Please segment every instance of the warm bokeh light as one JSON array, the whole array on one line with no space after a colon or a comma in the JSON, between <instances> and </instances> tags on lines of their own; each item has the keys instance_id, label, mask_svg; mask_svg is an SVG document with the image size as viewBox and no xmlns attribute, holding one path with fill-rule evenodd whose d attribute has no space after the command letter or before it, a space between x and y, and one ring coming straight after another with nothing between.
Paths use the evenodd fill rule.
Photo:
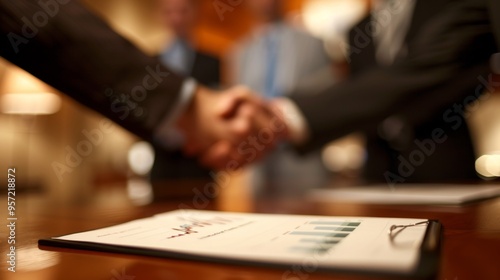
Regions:
<instances>
[{"instance_id":1,"label":"warm bokeh light","mask_svg":"<svg viewBox=\"0 0 500 280\"><path fill-rule=\"evenodd\" d=\"M347 42L346 35L351 27L365 15L367 11L367 1L363 0L310 0L305 3L302 11L302 15L305 27L314 35L326 41L328 45L328 50L331 56L335 59L343 59L343 55L346 51Z\"/></svg>"},{"instance_id":2,"label":"warm bokeh light","mask_svg":"<svg viewBox=\"0 0 500 280\"><path fill-rule=\"evenodd\" d=\"M0 90L2 94L0 101L0 109L2 113L9 114L38 115L46 115L53 114L59 111L61 107L61 98L56 94L54 89L25 71L13 65L7 64L6 71L1 84Z\"/></svg>"},{"instance_id":3,"label":"warm bokeh light","mask_svg":"<svg viewBox=\"0 0 500 280\"><path fill-rule=\"evenodd\" d=\"M2 93L28 93L47 92L51 92L54 90L49 86L22 69L10 64L7 64L7 70L4 77L1 89Z\"/></svg>"},{"instance_id":4,"label":"warm bokeh light","mask_svg":"<svg viewBox=\"0 0 500 280\"><path fill-rule=\"evenodd\" d=\"M147 177L152 168L154 163L155 155L152 145L147 142L141 141L133 144L128 153L128 161L130 168L135 175L141 176L142 177L133 176L127 180L127 194L132 203L139 205L145 205L150 203L153 199L153 192L151 183Z\"/></svg>"},{"instance_id":5,"label":"warm bokeh light","mask_svg":"<svg viewBox=\"0 0 500 280\"><path fill-rule=\"evenodd\" d=\"M154 161L155 156L153 147L147 142L138 142L133 145L130 149L128 155L128 159L129 165L131 169L135 174L140 175L147 175L151 171Z\"/></svg>"},{"instance_id":6,"label":"warm bokeh light","mask_svg":"<svg viewBox=\"0 0 500 280\"><path fill-rule=\"evenodd\" d=\"M146 205L152 202L154 197L153 195L152 186L150 182L146 179L142 178L135 178L127 180L127 194L132 203L136 205Z\"/></svg>"},{"instance_id":7,"label":"warm bokeh light","mask_svg":"<svg viewBox=\"0 0 500 280\"><path fill-rule=\"evenodd\" d=\"M357 136L353 135L339 140L332 143L326 147L323 151L322 155L323 161L325 165L330 171L337 172L341 172L345 171L356 170L362 167L365 161L365 153L364 144L362 140Z\"/></svg>"},{"instance_id":8,"label":"warm bokeh light","mask_svg":"<svg viewBox=\"0 0 500 280\"><path fill-rule=\"evenodd\" d=\"M53 266L59 263L59 253L46 251L41 250L35 246L29 246L27 247L22 247L17 249L17 253L19 257L17 266L19 267L19 270L26 271L37 271L45 269Z\"/></svg>"},{"instance_id":9,"label":"warm bokeh light","mask_svg":"<svg viewBox=\"0 0 500 280\"><path fill-rule=\"evenodd\" d=\"M484 155L480 157L476 160L475 167L476 165L476 171L481 175L485 177L491 178L494 177L500 177L500 154L487 154L489 155Z\"/></svg>"},{"instance_id":10,"label":"warm bokeh light","mask_svg":"<svg viewBox=\"0 0 500 280\"><path fill-rule=\"evenodd\" d=\"M2 113L9 114L36 115L48 115L56 113L60 110L61 106L61 98L57 95L53 93L40 92L34 93L10 93L4 94L1 98L0 104Z\"/></svg>"},{"instance_id":11,"label":"warm bokeh light","mask_svg":"<svg viewBox=\"0 0 500 280\"><path fill-rule=\"evenodd\" d=\"M303 12L304 25L314 34L323 38L328 38L334 36L341 36L347 32L366 12L367 8L365 0L310 0L304 4Z\"/></svg>"}]
</instances>

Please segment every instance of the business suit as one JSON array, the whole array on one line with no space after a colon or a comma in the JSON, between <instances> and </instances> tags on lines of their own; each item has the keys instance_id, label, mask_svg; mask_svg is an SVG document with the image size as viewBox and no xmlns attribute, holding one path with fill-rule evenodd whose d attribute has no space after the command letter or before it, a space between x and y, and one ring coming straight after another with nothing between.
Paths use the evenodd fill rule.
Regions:
<instances>
[{"instance_id":1,"label":"business suit","mask_svg":"<svg viewBox=\"0 0 500 280\"><path fill-rule=\"evenodd\" d=\"M55 1L58 11L49 13L35 1L22 0L18 1L0 0L0 55L20 67L81 103L95 110L141 137L152 140L155 132L164 119L168 116L178 99L184 78L170 71L160 63L159 59L151 58L140 51L128 41L116 33L102 20L91 13L78 2L74 0L64 4ZM31 18L36 14L44 13L48 20L43 22L43 15L35 19ZM52 5L52 12L57 10Z\"/></svg>"},{"instance_id":2,"label":"business suit","mask_svg":"<svg viewBox=\"0 0 500 280\"><path fill-rule=\"evenodd\" d=\"M413 105L404 111L393 115L379 124L365 130L367 151L367 159L364 169L363 178L369 182L383 182L385 179L384 175L387 170L397 174L401 159L400 155L405 160L409 160L413 151L422 150L414 141L418 139L420 143L430 138L435 128L450 128L443 119L441 112L446 111L446 106L435 113L431 112L425 120L419 121L412 121L413 111L421 109ZM474 167L475 156L468 126L464 124L455 129L446 129L448 138L445 142L441 143L435 148L428 146L433 150L431 155L430 151L421 165L417 157L416 161L419 165L404 182L421 182L455 180L470 181L478 179ZM403 48L400 50L399 59L404 59L405 46L410 44L418 33L420 28L435 16L439 16L451 1L447 0L437 0L433 1L416 1L407 34L401 34L404 38ZM376 38L369 34L369 44L358 54L352 55L350 64L351 70L351 75L355 77L374 68L379 66L376 55ZM356 26L353 30L368 30L367 26L374 20L372 16L368 16ZM473 91L476 83L457 90L464 96ZM355 36L356 32L350 32L350 44L354 47ZM453 87L449 87L451 91L457 91ZM414 153L414 157L421 156Z\"/></svg>"},{"instance_id":3,"label":"business suit","mask_svg":"<svg viewBox=\"0 0 500 280\"><path fill-rule=\"evenodd\" d=\"M476 78L481 75L487 76L489 72L489 58L496 48L491 31L492 23L496 23L495 28L500 29L498 20L490 19L488 8L494 8L500 12L498 2L482 0L476 1L464 0L462 1L453 1L437 15L430 18L412 35L413 39L408 42L408 54L406 58L396 61L394 65L375 67L313 96L295 96L291 97L299 107L308 122L311 133L310 141L303 146L304 150L313 149L335 138L356 130L372 130L390 116L400 114L404 116L407 123L422 125L441 115L441 124L450 126L450 122L443 115L443 109L452 106L456 102L462 102L464 97L475 94L474 90L464 94L463 88L474 88L481 84ZM423 175L414 181L448 179L445 177L427 178ZM413 182L412 176L398 176L403 179L396 182ZM446 174L452 178L460 178L460 174ZM389 181L382 174L378 174L379 180ZM388 167L388 171L394 171L394 167ZM423 131L432 130L432 125ZM416 110L420 107L426 110ZM432 158L431 154L426 160Z\"/></svg>"},{"instance_id":4,"label":"business suit","mask_svg":"<svg viewBox=\"0 0 500 280\"><path fill-rule=\"evenodd\" d=\"M155 161L151 173L151 179L154 181L167 179L204 178L209 178L209 170L200 166L197 160L186 158L181 151L167 151L159 146L154 146L155 154ZM205 53L198 51L194 51L192 62L189 68L190 73L185 73L197 80L199 83L209 87L218 87L220 84L220 62L217 58Z\"/></svg>"}]
</instances>

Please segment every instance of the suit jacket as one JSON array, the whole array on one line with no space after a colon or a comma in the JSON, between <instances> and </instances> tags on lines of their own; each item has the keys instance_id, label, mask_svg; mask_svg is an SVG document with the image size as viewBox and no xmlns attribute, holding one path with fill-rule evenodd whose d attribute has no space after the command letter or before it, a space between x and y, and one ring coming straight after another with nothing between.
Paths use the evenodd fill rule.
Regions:
<instances>
[{"instance_id":1,"label":"suit jacket","mask_svg":"<svg viewBox=\"0 0 500 280\"><path fill-rule=\"evenodd\" d=\"M15 64L79 102L99 112L134 133L146 139L152 139L155 129L169 113L176 102L184 79L163 66L158 59L147 56L128 41L116 33L102 20L90 12L77 1L72 1L50 7L41 7L38 1L24 0L14 1L0 0L0 55Z\"/></svg>"},{"instance_id":2,"label":"suit jacket","mask_svg":"<svg viewBox=\"0 0 500 280\"><path fill-rule=\"evenodd\" d=\"M155 146L155 161L151 173L151 179L154 181L169 179L202 178L209 178L209 170L200 166L195 159L186 158L181 151L166 151L160 147ZM220 62L217 58L202 52L196 51L194 55L194 59L191 70L190 76L194 78L200 83L210 87L218 87L221 81L220 74Z\"/></svg>"},{"instance_id":3,"label":"suit jacket","mask_svg":"<svg viewBox=\"0 0 500 280\"><path fill-rule=\"evenodd\" d=\"M405 182L420 182L458 180L478 180L474 167L475 157L472 142L466 122L453 130L443 119L442 113L448 108L444 107L436 112L427 112L428 116L421 120L413 120L413 115L425 110L425 104L413 104L406 109L390 116L381 123L364 130L367 140L367 159L364 171L364 179L369 182L381 182L385 181L384 173L389 172L397 174L402 161L407 160L411 163L412 158L417 164L409 176L405 176ZM439 15L453 1L447 0L421 1L416 2L411 21L410 27L404 39L403 49L412 42L422 26L434 17ZM350 66L353 77L363 74L378 66L375 53L376 48L371 34L367 34L369 42L361 52L352 56ZM431 139L433 130L437 128L444 128L449 138L445 142L436 144L429 143L426 139ZM358 30L366 30L373 20L370 15L353 29L350 34L350 44L355 48L355 40ZM453 87L445 89L455 94L465 96L474 91L476 85L474 82L457 89ZM413 151L420 151L422 147L414 141L427 144L430 151L421 159ZM402 54L399 59L404 59ZM433 102L432 98L429 102Z\"/></svg>"},{"instance_id":4,"label":"suit jacket","mask_svg":"<svg viewBox=\"0 0 500 280\"><path fill-rule=\"evenodd\" d=\"M221 80L221 74L220 60L213 56L196 50L194 61L190 75L194 78L200 83L207 86L212 88L216 88L220 86Z\"/></svg>"},{"instance_id":5,"label":"suit jacket","mask_svg":"<svg viewBox=\"0 0 500 280\"><path fill-rule=\"evenodd\" d=\"M453 109L454 103L463 104L466 97L473 97L486 88L481 82L481 77L487 78L490 72L489 65L490 56L496 49L494 38L492 34L492 23L499 30L498 19L490 18L490 8L500 12L498 5L494 0L457 0L444 7L442 12L425 20L423 24L413 31L412 39L407 42L408 56L389 67L375 67L351 78L345 82L333 86L317 95L292 97L303 113L310 127L312 138L302 149L307 150L317 147L334 138L356 130L372 129L393 114L404 114L406 123L415 124L424 124L441 113L442 123L449 133L455 132L454 127L462 125L466 122L447 109ZM365 46L357 45L363 54ZM465 93L463 88L474 89ZM430 126L427 132L437 128ZM410 177L400 176L404 181ZM433 157L431 153L427 158Z\"/></svg>"},{"instance_id":6,"label":"suit jacket","mask_svg":"<svg viewBox=\"0 0 500 280\"><path fill-rule=\"evenodd\" d=\"M259 30L254 32L241 42L240 42L231 55L232 67L234 78L233 84L243 84L260 93L265 93L266 89L268 63L269 39L271 37L275 39L274 43L279 52L276 53L277 61L275 73L275 82L277 89L277 94L285 94L289 93L316 73L320 73L323 70L330 70L330 59L325 50L323 42L307 33L283 22L278 22L270 25L265 31Z\"/></svg>"}]
</instances>

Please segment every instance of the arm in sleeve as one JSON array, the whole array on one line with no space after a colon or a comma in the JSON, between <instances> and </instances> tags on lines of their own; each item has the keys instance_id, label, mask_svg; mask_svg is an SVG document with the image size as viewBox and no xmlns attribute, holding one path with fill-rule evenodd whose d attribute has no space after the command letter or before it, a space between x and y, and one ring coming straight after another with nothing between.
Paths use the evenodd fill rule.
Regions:
<instances>
[{"instance_id":1,"label":"arm in sleeve","mask_svg":"<svg viewBox=\"0 0 500 280\"><path fill-rule=\"evenodd\" d=\"M171 72L161 64L159 60L147 56L128 41L113 31L106 23L76 1L60 1L0 0L0 12L1 56L25 70L84 105L104 115L139 136L151 140L160 125L174 109L179 100L180 92L184 82L183 78Z\"/></svg>"},{"instance_id":2,"label":"arm in sleeve","mask_svg":"<svg viewBox=\"0 0 500 280\"><path fill-rule=\"evenodd\" d=\"M442 107L460 97L450 94L445 98L439 97L439 90L466 74L474 79L483 74L486 68L477 66L486 64L495 46L485 0L462 0L454 3L443 13L430 20L420 31L418 36L409 46L410 51L408 57L388 67L380 67L333 86L315 95L292 95L292 99L303 113L310 132L310 140L300 148L305 151L319 147L331 140L349 133L375 125L385 118L395 113L402 107L415 101L426 100L421 109L430 111Z\"/></svg>"}]
</instances>

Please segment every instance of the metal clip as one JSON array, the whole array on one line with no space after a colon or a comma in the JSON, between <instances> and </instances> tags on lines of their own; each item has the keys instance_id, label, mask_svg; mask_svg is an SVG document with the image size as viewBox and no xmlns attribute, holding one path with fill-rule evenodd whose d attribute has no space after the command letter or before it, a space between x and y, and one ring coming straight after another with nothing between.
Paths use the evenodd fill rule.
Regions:
<instances>
[{"instance_id":1,"label":"metal clip","mask_svg":"<svg viewBox=\"0 0 500 280\"><path fill-rule=\"evenodd\" d=\"M425 224L429 224L429 221L421 221L423 222L412 223L414 224L402 225L392 225L389 230L388 233L391 239L398 233L408 227L411 227ZM399 228L400 230L396 232L394 231L397 229Z\"/></svg>"}]
</instances>

